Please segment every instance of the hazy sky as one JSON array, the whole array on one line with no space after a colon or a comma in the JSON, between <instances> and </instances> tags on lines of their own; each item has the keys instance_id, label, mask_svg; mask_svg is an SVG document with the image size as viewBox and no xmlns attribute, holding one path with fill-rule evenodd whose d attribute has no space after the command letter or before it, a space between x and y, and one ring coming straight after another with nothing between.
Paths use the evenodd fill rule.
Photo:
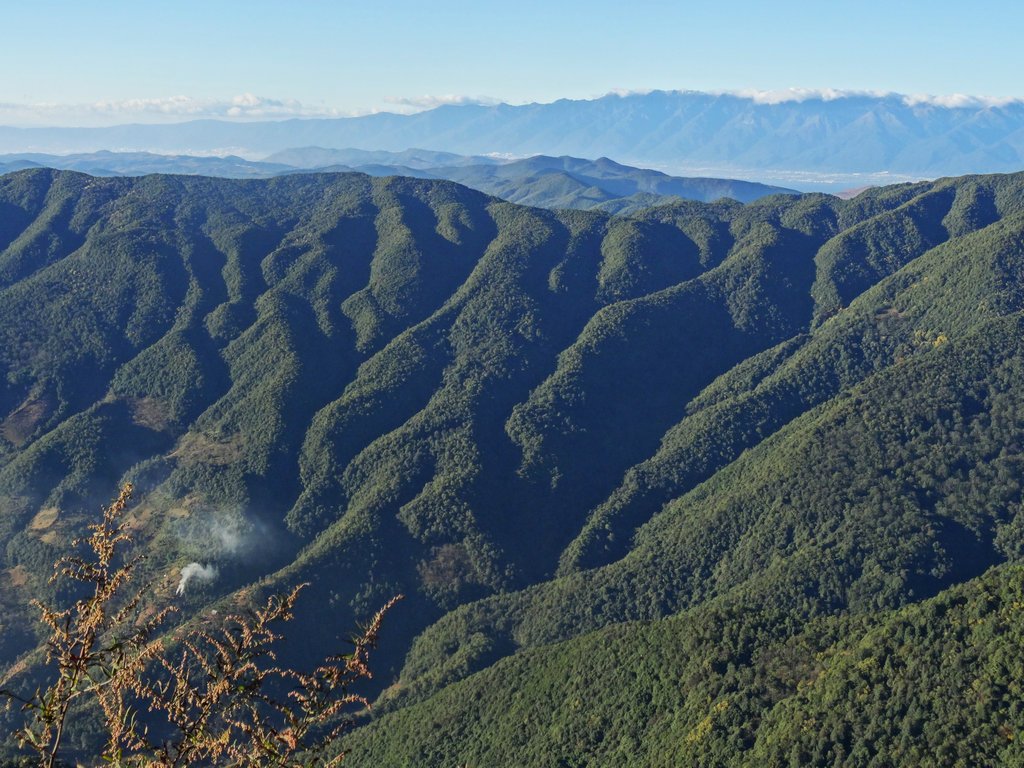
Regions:
<instances>
[{"instance_id":1,"label":"hazy sky","mask_svg":"<svg viewBox=\"0 0 1024 768\"><path fill-rule=\"evenodd\" d=\"M1023 3L1006 0L973 2L876 0L796 2L739 0L720 2L568 0L501 2L450 0L292 0L129 2L123 0L0 2L4 33L0 53L0 124L103 124L213 116L266 117L407 110L450 100L552 101L559 98L593 98L617 89L773 90L793 87L1024 97Z\"/></svg>"}]
</instances>

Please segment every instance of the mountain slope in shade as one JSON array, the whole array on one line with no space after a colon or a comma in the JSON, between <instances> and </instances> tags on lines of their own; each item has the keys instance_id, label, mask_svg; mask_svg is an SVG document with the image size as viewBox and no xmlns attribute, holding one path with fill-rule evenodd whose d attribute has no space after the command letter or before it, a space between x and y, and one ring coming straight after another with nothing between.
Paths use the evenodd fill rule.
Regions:
<instances>
[{"instance_id":1,"label":"mountain slope in shade","mask_svg":"<svg viewBox=\"0 0 1024 768\"><path fill-rule=\"evenodd\" d=\"M852 670L838 666L831 698L802 697L806 658L821 666L901 612L957 599L957 586L1020 560L1024 272L1024 175L966 177L868 190L849 201L826 195L777 195L753 201L681 202L624 215L518 206L443 180L303 173L249 181L166 175L110 179L35 168L0 177L0 657L9 666L36 646L28 597L62 598L48 579L54 563L125 478L140 489L130 516L157 604L177 603L182 621L228 609L304 581L310 584L281 659L294 664L336 650L337 637L399 591L408 596L391 614L375 669L383 727L354 736L394 765L442 702L458 725L467 715L464 693L483 683L496 696L480 706L503 721L461 742L422 740L424 754L484 758L514 741L544 752L546 741L514 719L579 689L592 731L570 734L580 759L614 761L670 739L719 762L773 753L761 735L784 734L789 747L851 750L867 737L830 728L805 745L793 705L824 718ZM700 655L701 664L672 671L705 698L621 706L542 670L583 668L594 642L626 655L631 643L649 643L655 671L681 647ZM1016 691L988 686L972 727L999 734ZM193 562L216 566L219 578L174 595L182 568ZM594 677L639 694L650 689L615 676L647 674L640 664L613 664ZM724 684L736 716L721 733L713 709ZM986 681L986 662L959 649L965 677ZM88 751L91 727L77 722L68 739ZM708 627L736 654L710 656ZM907 749L927 746L910 722Z\"/></svg>"}]
</instances>

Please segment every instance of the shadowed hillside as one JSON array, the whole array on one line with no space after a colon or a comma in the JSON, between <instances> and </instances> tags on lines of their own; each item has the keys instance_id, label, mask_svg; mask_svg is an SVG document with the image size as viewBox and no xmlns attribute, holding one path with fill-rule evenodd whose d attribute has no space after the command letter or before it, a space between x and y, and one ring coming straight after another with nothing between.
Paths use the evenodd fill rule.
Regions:
<instances>
[{"instance_id":1,"label":"shadowed hillside","mask_svg":"<svg viewBox=\"0 0 1024 768\"><path fill-rule=\"evenodd\" d=\"M809 697L795 682L822 673L840 687L852 673L839 658L862 642L875 645L970 590L996 589L1009 606L1019 557L1024 280L1024 175L971 177L869 190L849 201L821 194L664 205L627 215L521 207L443 180L319 173L246 181L187 177L104 178L31 168L0 177L0 649L7 666L37 645L28 597L60 598L48 580L53 566L123 479L137 486L131 522L159 603L177 602L185 621L309 581L284 661L336 651L337 637L400 591L408 598L391 612L376 675L380 721L351 736L369 765L481 761L522 746L522 764L647 764L662 743L676 743L725 765L778 759L778 741L838 766L868 735L802 737L797 717L826 718L840 693ZM969 727L997 733L1010 689L993 690ZM214 566L218 576L174 594L185 565ZM606 643L616 659L582 682L574 671ZM928 728L909 727L905 750L937 748ZM423 735L440 706L462 730ZM657 691L633 710L614 698L628 690ZM552 721L550 735L512 728L517 719ZM977 675L983 661L956 646L964 676ZM914 704L952 729L959 714ZM80 723L68 739L89 751L89 727ZM652 690L650 676L693 682ZM970 756L1003 754L970 739ZM904 673L891 668L871 679L878 687ZM662 674L684 648L693 660Z\"/></svg>"}]
</instances>

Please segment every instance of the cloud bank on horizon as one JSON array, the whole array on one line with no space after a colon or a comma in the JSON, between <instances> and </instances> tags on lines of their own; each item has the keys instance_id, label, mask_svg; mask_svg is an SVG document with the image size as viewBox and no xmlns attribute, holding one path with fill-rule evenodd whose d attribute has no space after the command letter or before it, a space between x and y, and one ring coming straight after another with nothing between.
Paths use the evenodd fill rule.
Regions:
<instances>
[{"instance_id":1,"label":"cloud bank on horizon","mask_svg":"<svg viewBox=\"0 0 1024 768\"><path fill-rule=\"evenodd\" d=\"M203 119L250 121L302 118L334 118L353 117L377 113L382 109L348 110L320 105L305 104L296 99L272 99L248 92L225 99L199 98L184 95L153 98L137 98L73 104L0 102L0 125L32 127L55 126L108 126L133 122L156 123ZM492 97L449 94L438 96L427 94L417 97L384 97L388 112L410 114L446 105L498 105L502 100Z\"/></svg>"},{"instance_id":2,"label":"cloud bank on horizon","mask_svg":"<svg viewBox=\"0 0 1024 768\"><path fill-rule=\"evenodd\" d=\"M298 117L342 117L355 115L338 109L305 105L295 99L273 99L245 93L226 99L197 98L184 95L155 98L136 98L121 100L105 100L88 103L69 104L49 103L0 103L0 124L26 126L65 125L100 126L131 122L158 123L197 119L256 120L284 119Z\"/></svg>"},{"instance_id":3,"label":"cloud bank on horizon","mask_svg":"<svg viewBox=\"0 0 1024 768\"><path fill-rule=\"evenodd\" d=\"M131 123L166 123L202 119L238 121L258 121L300 118L334 118L355 117L382 112L412 114L445 106L496 106L507 102L492 96L449 94L438 95L426 94L414 97L387 96L382 100L386 107L360 110L347 110L321 105L309 105L294 99L277 99L245 93L224 99L200 98L182 95L168 97L109 100L75 104L0 102L0 125L22 127L67 126L97 127ZM910 107L976 108L997 107L1024 102L1023 98L960 94L901 94L889 91L791 87L771 90L745 89L704 91L682 89L666 93L702 93L714 96L731 96L766 105L819 100L828 102L848 98L897 98ZM617 89L608 91L604 96L626 97L651 94L656 89Z\"/></svg>"},{"instance_id":4,"label":"cloud bank on horizon","mask_svg":"<svg viewBox=\"0 0 1024 768\"><path fill-rule=\"evenodd\" d=\"M460 106L471 105L494 106L502 103L501 99L485 96L470 96L451 94L436 96L426 94L419 97L399 97L391 96L385 97L385 103L404 109L400 111L423 111L443 106Z\"/></svg>"},{"instance_id":5,"label":"cloud bank on horizon","mask_svg":"<svg viewBox=\"0 0 1024 768\"><path fill-rule=\"evenodd\" d=\"M759 104L771 105L792 102L800 103L817 100L828 102L848 98L894 98L911 107L924 105L951 108L970 108L1001 107L1015 103L1024 103L1024 97L997 97L956 93L952 94L927 94L923 93L905 94L891 91L824 88L805 88L791 87L783 89L762 90L751 88L731 90L694 91L680 91L686 93L702 93L715 96L730 96L747 99ZM623 97L651 94L655 89L612 90L607 94Z\"/></svg>"}]
</instances>

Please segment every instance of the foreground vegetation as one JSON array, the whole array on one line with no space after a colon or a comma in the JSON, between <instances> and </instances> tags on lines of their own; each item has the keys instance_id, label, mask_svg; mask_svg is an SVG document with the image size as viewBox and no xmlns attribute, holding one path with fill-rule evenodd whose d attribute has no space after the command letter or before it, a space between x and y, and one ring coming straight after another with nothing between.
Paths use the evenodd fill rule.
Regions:
<instances>
[{"instance_id":1,"label":"foreground vegetation","mask_svg":"<svg viewBox=\"0 0 1024 768\"><path fill-rule=\"evenodd\" d=\"M85 594L68 609L59 610L34 601L50 634L46 644L46 664L56 679L30 696L0 689L0 695L20 704L27 724L14 730L13 738L36 753L40 766L60 766L65 729L73 716L96 716L106 740L98 757L113 766L156 766L229 765L324 768L337 765L345 754L336 749L329 759L323 753L352 722L347 711L354 707L369 708L369 701L349 689L360 680L371 677L367 657L376 644L383 616L402 596L391 599L353 639L350 653L330 657L308 673L278 666L274 646L281 638L277 625L295 618L292 612L303 585L286 594L273 596L264 608L238 615L208 618L204 625L173 639L174 651L157 634L171 607L147 616L139 611L150 586L130 591L133 572L144 556L125 557L124 548L132 542L123 518L133 490L129 483L104 511L87 541L88 557L67 556L56 563L56 576L83 583Z\"/></svg>"}]
</instances>

